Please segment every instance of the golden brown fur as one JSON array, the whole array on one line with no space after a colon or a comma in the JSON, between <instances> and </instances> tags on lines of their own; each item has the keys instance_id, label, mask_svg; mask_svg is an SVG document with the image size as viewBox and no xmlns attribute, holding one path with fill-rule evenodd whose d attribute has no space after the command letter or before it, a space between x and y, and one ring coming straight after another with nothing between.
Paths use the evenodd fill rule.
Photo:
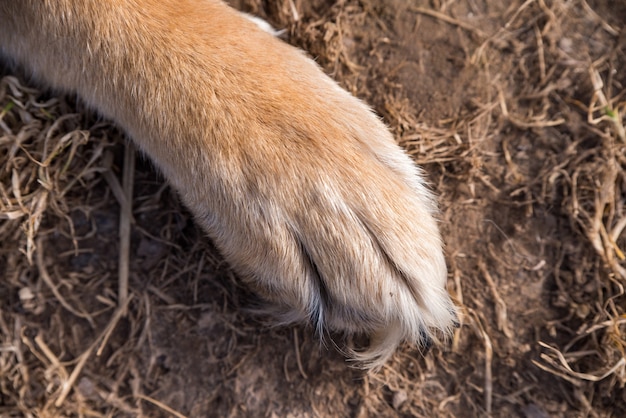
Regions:
<instances>
[{"instance_id":1,"label":"golden brown fur","mask_svg":"<svg viewBox=\"0 0 626 418\"><path fill-rule=\"evenodd\" d=\"M300 51L276 39L237 12L215 0L0 0L0 54L20 65L48 86L67 92L75 92L91 106L120 125L163 172L238 274L267 299L276 303L284 321L309 320L322 332L327 329L370 334L370 350L352 354L370 368L381 365L402 341L427 342L433 329L447 332L454 322L454 308L445 290L446 270L438 229L433 216L437 209L417 170L376 116L363 104L340 88Z\"/></svg>"}]
</instances>

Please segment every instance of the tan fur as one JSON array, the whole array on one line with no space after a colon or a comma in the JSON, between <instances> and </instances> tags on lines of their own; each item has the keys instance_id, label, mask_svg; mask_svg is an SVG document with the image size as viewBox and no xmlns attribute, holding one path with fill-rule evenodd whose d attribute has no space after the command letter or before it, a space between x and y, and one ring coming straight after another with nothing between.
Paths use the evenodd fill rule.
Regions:
<instances>
[{"instance_id":1,"label":"tan fur","mask_svg":"<svg viewBox=\"0 0 626 418\"><path fill-rule=\"evenodd\" d=\"M367 367L379 367L403 340L425 342L434 329L448 332L455 320L454 307L445 289L446 269L438 228L433 217L437 209L418 171L378 118L361 102L344 91L300 51L282 42L218 0L0 0L0 52L50 87L77 94L96 110L118 123L163 172L235 270L263 296L277 305L284 321L309 320L322 333L328 329L371 335L370 350L352 354Z\"/></svg>"}]
</instances>

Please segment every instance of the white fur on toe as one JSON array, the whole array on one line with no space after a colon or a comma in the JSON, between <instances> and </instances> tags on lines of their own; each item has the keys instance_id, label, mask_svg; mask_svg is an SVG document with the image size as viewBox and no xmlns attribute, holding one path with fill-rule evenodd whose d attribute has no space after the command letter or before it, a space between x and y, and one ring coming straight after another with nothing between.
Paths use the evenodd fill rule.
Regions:
<instances>
[{"instance_id":1,"label":"white fur on toe","mask_svg":"<svg viewBox=\"0 0 626 418\"><path fill-rule=\"evenodd\" d=\"M266 32L274 36L279 36L283 34L285 30L277 30L273 27L266 21L260 18L246 13L240 12L242 16L254 23L261 29Z\"/></svg>"}]
</instances>

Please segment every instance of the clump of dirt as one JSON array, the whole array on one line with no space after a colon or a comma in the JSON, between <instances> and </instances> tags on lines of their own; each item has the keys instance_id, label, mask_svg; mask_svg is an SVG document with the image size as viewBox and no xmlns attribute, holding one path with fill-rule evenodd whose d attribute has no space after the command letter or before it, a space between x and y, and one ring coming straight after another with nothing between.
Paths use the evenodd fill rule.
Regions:
<instances>
[{"instance_id":1,"label":"clump of dirt","mask_svg":"<svg viewBox=\"0 0 626 418\"><path fill-rule=\"evenodd\" d=\"M442 230L447 246L450 291L461 308L463 325L448 346L437 347L425 357L413 347L403 347L379 373L369 376L349 367L337 349L321 345L307 327L272 328L249 311L256 297L239 283L157 172L142 157L136 158L122 134L77 103L33 88L18 72L4 70L0 88L0 271L6 272L0 286L0 416L451 416L626 416L625 296L626 144L622 115L625 111L626 5L608 1L560 0L429 2L423 1L233 0L235 7L265 18L284 32L285 40L304 49L344 87L373 106L417 163L424 167L440 201ZM129 284L122 292L117 279L127 276Z\"/></svg>"}]
</instances>

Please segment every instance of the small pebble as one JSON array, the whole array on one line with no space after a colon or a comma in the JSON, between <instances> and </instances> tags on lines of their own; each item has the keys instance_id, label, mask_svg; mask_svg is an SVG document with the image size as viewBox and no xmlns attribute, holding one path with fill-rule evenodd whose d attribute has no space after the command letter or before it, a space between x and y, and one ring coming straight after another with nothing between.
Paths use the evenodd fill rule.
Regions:
<instances>
[{"instance_id":1,"label":"small pebble","mask_svg":"<svg viewBox=\"0 0 626 418\"><path fill-rule=\"evenodd\" d=\"M393 397L392 402L394 409L398 410L404 403L408 399L408 395L407 394L404 390L400 390L400 391L394 393Z\"/></svg>"}]
</instances>

